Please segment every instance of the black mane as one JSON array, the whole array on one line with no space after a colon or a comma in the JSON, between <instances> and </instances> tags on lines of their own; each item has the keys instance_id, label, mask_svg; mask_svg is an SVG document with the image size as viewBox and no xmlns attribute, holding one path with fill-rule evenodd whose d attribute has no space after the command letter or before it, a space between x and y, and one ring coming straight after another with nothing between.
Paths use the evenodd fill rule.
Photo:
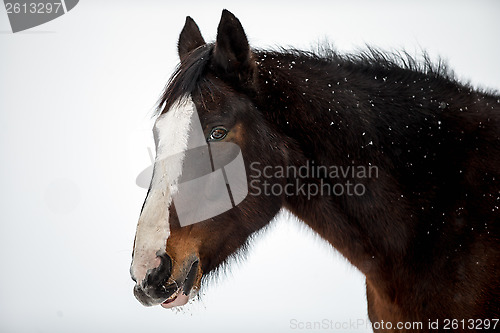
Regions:
<instances>
[{"instance_id":1,"label":"black mane","mask_svg":"<svg viewBox=\"0 0 500 333\"><path fill-rule=\"evenodd\" d=\"M468 82L460 82L444 60L439 59L434 63L427 53L423 52L420 60L410 54L406 51L394 52L385 51L368 46L366 50L356 53L341 54L329 46L321 46L315 51L307 51L290 48L282 48L275 50L254 49L253 52L256 59L267 57L307 63L314 65L330 66L334 64L347 70L353 70L372 73L375 75L390 72L399 76L401 81L410 81L416 78L429 77L462 86L462 88L473 89ZM170 108L175 102L192 93L199 88L201 82L207 80L203 77L209 66L214 46L213 42L199 47L191 52L178 66L170 78L158 101L155 114L160 114ZM490 91L491 95L496 91Z\"/></svg>"}]
</instances>

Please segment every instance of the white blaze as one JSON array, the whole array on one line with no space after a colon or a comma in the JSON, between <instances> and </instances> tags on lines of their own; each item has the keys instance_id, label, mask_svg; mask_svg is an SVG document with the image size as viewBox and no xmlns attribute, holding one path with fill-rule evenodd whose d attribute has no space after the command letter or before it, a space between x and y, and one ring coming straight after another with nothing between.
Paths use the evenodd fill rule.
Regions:
<instances>
[{"instance_id":1,"label":"white blaze","mask_svg":"<svg viewBox=\"0 0 500 333\"><path fill-rule=\"evenodd\" d=\"M137 227L132 268L132 272L138 284L145 278L147 271L156 267L161 263L156 255L165 252L167 239L170 235L169 220L169 208L172 201L172 197L177 191L178 181L182 172L182 166L188 144L192 119L199 122L194 104L190 96L176 103L156 120L153 131L155 137L156 155L153 175L150 188Z\"/></svg>"}]
</instances>

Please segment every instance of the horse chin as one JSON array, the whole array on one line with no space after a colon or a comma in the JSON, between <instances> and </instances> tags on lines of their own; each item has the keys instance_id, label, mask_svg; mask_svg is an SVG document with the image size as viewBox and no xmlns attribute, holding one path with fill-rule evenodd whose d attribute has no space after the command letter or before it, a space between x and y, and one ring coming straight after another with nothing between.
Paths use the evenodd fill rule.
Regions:
<instances>
[{"instance_id":1,"label":"horse chin","mask_svg":"<svg viewBox=\"0 0 500 333\"><path fill-rule=\"evenodd\" d=\"M181 286L166 300L160 304L162 307L167 309L182 306L188 303L189 300L192 299L198 294L199 286L194 286L191 290L186 292L182 286Z\"/></svg>"},{"instance_id":2,"label":"horse chin","mask_svg":"<svg viewBox=\"0 0 500 333\"><path fill-rule=\"evenodd\" d=\"M184 305L189 301L190 297L190 296L185 294L181 291L180 287L176 292L160 305L164 308L171 308Z\"/></svg>"},{"instance_id":3,"label":"horse chin","mask_svg":"<svg viewBox=\"0 0 500 333\"><path fill-rule=\"evenodd\" d=\"M200 286L202 273L199 264L199 260L192 263L188 273L183 282L171 296L160 304L164 308L171 308L185 305L191 299L195 297Z\"/></svg>"}]
</instances>

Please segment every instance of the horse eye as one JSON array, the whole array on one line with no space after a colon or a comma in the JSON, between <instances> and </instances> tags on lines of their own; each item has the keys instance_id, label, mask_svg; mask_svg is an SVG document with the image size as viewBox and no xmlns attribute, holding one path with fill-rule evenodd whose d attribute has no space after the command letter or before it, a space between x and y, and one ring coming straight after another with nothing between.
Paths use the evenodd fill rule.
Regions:
<instances>
[{"instance_id":1,"label":"horse eye","mask_svg":"<svg viewBox=\"0 0 500 333\"><path fill-rule=\"evenodd\" d=\"M226 136L228 132L227 129L221 126L217 126L219 127L215 127L212 129L208 139L208 141L218 141L223 140Z\"/></svg>"}]
</instances>

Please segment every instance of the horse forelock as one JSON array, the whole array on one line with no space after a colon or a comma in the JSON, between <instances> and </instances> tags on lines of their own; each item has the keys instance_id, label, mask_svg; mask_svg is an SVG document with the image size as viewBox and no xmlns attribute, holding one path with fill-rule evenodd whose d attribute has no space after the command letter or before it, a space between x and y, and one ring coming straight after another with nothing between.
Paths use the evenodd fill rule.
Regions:
<instances>
[{"instance_id":1,"label":"horse forelock","mask_svg":"<svg viewBox=\"0 0 500 333\"><path fill-rule=\"evenodd\" d=\"M206 44L199 47L194 50L180 62L176 69L170 78L157 104L156 114L160 115L170 110L175 103L191 95L196 89L206 72L214 45L212 44Z\"/></svg>"}]
</instances>

